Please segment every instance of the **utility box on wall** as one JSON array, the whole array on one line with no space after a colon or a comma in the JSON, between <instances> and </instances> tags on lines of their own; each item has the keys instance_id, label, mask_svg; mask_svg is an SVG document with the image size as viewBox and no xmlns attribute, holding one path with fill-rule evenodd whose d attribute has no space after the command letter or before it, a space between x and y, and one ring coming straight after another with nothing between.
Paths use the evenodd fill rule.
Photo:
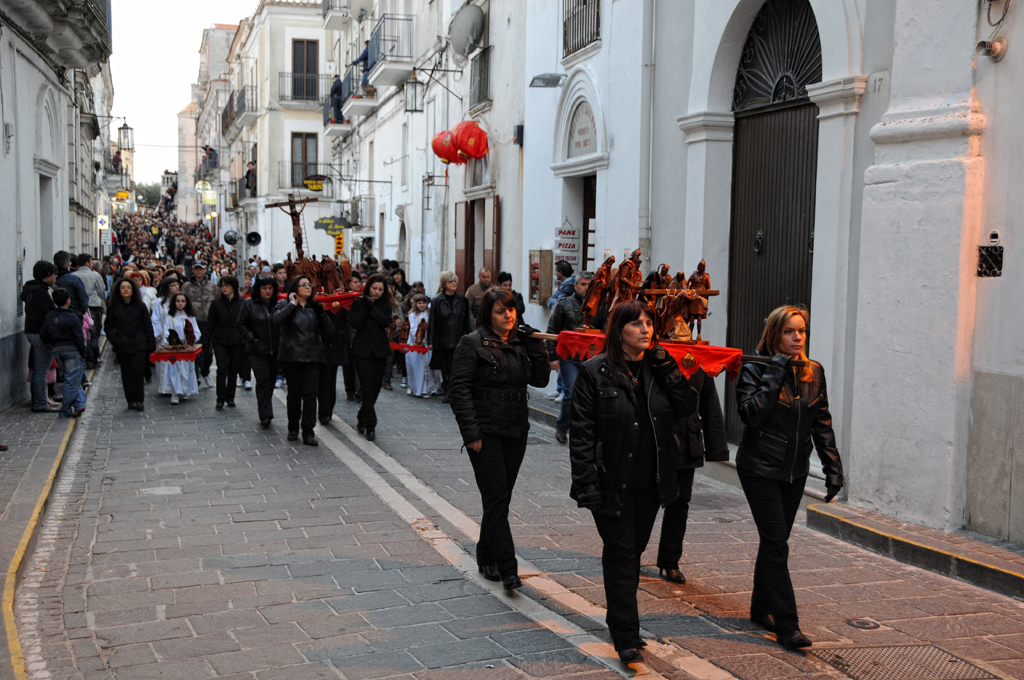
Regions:
<instances>
[{"instance_id":1,"label":"utility box on wall","mask_svg":"<svg viewBox=\"0 0 1024 680\"><path fill-rule=\"evenodd\" d=\"M552 250L531 250L529 253L530 261L529 301L534 304L545 305L553 292L554 264Z\"/></svg>"}]
</instances>

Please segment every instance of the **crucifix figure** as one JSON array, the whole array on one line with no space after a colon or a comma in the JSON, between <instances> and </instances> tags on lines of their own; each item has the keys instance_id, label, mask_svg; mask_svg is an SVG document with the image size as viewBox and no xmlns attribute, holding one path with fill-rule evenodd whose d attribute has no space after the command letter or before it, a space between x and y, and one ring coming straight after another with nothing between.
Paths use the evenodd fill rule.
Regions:
<instances>
[{"instance_id":1,"label":"crucifix figure","mask_svg":"<svg viewBox=\"0 0 1024 680\"><path fill-rule=\"evenodd\" d=\"M303 243L301 223L301 216L307 204L318 201L317 197L296 200L293 194L289 194L287 202L269 204L265 207L271 208L276 207L289 214L292 222L293 234L296 250L296 262L288 267L288 274L289 280L299 275L305 275L310 279L315 293L319 292L322 284L322 267L317 261L306 257L303 248Z\"/></svg>"}]
</instances>

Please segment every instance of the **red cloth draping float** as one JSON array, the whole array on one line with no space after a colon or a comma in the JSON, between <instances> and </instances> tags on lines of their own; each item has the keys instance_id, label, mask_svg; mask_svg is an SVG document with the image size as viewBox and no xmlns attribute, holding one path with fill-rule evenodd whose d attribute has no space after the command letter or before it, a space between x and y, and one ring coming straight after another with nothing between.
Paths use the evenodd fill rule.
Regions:
<instances>
[{"instance_id":1,"label":"red cloth draping float","mask_svg":"<svg viewBox=\"0 0 1024 680\"><path fill-rule=\"evenodd\" d=\"M153 363L164 362L168 362L173 364L179 361L185 361L194 362L198 356L202 351L202 346L197 345L190 349L186 349L167 351L158 351L151 353L150 359Z\"/></svg>"},{"instance_id":2,"label":"red cloth draping float","mask_svg":"<svg viewBox=\"0 0 1024 680\"><path fill-rule=\"evenodd\" d=\"M742 350L734 348L666 342L658 343L675 358L683 374L689 379L701 367L708 376L715 377L724 370L731 381L735 380L739 373L741 365ZM557 353L561 358L579 357L582 361L591 358L602 351L605 339L605 334L564 331L558 334Z\"/></svg>"},{"instance_id":3,"label":"red cloth draping float","mask_svg":"<svg viewBox=\"0 0 1024 680\"><path fill-rule=\"evenodd\" d=\"M429 347L418 345L413 345L401 343L390 343L390 349L404 352L405 353L412 352L425 354L429 351Z\"/></svg>"}]
</instances>

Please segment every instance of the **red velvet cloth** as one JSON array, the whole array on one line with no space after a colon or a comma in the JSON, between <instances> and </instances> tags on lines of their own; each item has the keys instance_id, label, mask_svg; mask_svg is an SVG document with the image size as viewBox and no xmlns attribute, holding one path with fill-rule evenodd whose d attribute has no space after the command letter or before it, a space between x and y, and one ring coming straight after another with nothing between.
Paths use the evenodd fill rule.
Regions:
<instances>
[{"instance_id":1,"label":"red velvet cloth","mask_svg":"<svg viewBox=\"0 0 1024 680\"><path fill-rule=\"evenodd\" d=\"M426 354L429 350L427 347L419 345L414 345L399 343L390 343L390 349L405 352L413 352Z\"/></svg>"},{"instance_id":2,"label":"red velvet cloth","mask_svg":"<svg viewBox=\"0 0 1024 680\"><path fill-rule=\"evenodd\" d=\"M734 348L665 342L659 344L675 358L683 374L689 379L700 367L711 377L715 377L724 370L731 381L735 380L738 375L741 365L742 350ZM578 357L583 360L591 358L602 351L605 339L604 334L564 331L559 334L557 344L557 354L562 358Z\"/></svg>"},{"instance_id":3,"label":"red velvet cloth","mask_svg":"<svg viewBox=\"0 0 1024 680\"><path fill-rule=\"evenodd\" d=\"M202 346L196 346L194 350L190 351L159 351L155 352L150 355L150 361L155 363L164 362L176 363L178 361L189 361L194 362L202 350Z\"/></svg>"}]
</instances>

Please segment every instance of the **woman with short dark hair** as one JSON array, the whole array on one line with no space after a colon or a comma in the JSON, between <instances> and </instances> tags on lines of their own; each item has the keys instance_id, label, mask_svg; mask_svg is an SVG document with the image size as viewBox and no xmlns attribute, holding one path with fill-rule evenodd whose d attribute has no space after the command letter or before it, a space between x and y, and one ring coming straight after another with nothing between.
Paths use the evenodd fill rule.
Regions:
<instances>
[{"instance_id":1,"label":"woman with short dark hair","mask_svg":"<svg viewBox=\"0 0 1024 680\"><path fill-rule=\"evenodd\" d=\"M136 283L128 277L119 280L109 296L104 328L106 337L118 359L124 392L129 409L144 411L144 389L145 373L150 354L155 351L156 343L149 314Z\"/></svg>"},{"instance_id":2,"label":"woman with short dark hair","mask_svg":"<svg viewBox=\"0 0 1024 680\"><path fill-rule=\"evenodd\" d=\"M385 277L379 273L367 277L361 296L354 300L349 320L353 334L350 352L353 366L357 375L362 393L362 403L357 418L357 430L370 441L374 441L377 422L375 404L383 384L386 363L391 351L388 330L393 318L392 298Z\"/></svg>"},{"instance_id":3,"label":"woman with short dark hair","mask_svg":"<svg viewBox=\"0 0 1024 680\"><path fill-rule=\"evenodd\" d=\"M570 427L571 496L581 507L590 509L603 543L602 564L607 610L606 619L615 649L623 663L642 661L637 593L642 554L648 543L660 505L672 503L679 493L675 471L676 443L672 430L676 421L688 418L696 408L695 396L671 355L654 343L653 314L644 302L632 301L617 306L610 319L602 353L584 363L574 385Z\"/></svg>"},{"instance_id":4,"label":"woman with short dark hair","mask_svg":"<svg viewBox=\"0 0 1024 680\"><path fill-rule=\"evenodd\" d=\"M506 290L494 286L483 295L477 321L477 330L461 337L453 357L449 391L450 403L471 461L483 508L476 554L479 570L488 580L501 581L507 591L521 587L514 544L508 519L511 496L525 454L529 429L527 389L529 385L542 388L547 385L550 375L547 353L541 341L519 332L515 298Z\"/></svg>"},{"instance_id":5,"label":"woman with short dark hair","mask_svg":"<svg viewBox=\"0 0 1024 680\"><path fill-rule=\"evenodd\" d=\"M238 279L230 274L220 278L221 295L211 303L206 324L217 365L216 384L216 410L222 410L225 404L231 408L235 408L236 381L241 369L244 356L242 337L237 327L237 321L243 302L239 289Z\"/></svg>"},{"instance_id":6,"label":"woman with short dark hair","mask_svg":"<svg viewBox=\"0 0 1024 680\"><path fill-rule=\"evenodd\" d=\"M813 644L800 631L794 592L788 568L788 540L807 480L811 450L816 449L825 475L828 503L844 486L844 476L832 426L824 372L821 365L806 358L806 339L809 319L806 309L783 305L769 314L756 354L772 358L770 363L747 363L743 365L736 386L737 409L745 427L736 460L737 471L759 535L759 546L755 565L750 615L752 621L775 633L779 644L788 649L804 648ZM803 368L793 365L794 361L804 362Z\"/></svg>"},{"instance_id":7,"label":"woman with short dark hair","mask_svg":"<svg viewBox=\"0 0 1024 680\"><path fill-rule=\"evenodd\" d=\"M271 276L259 276L254 283L252 296L244 301L236 322L237 328L245 343L245 350L248 356L256 382L256 393L260 423L264 429L269 428L273 416L272 398L278 370L277 353L279 346L280 329L272 320L273 311L277 304L277 280Z\"/></svg>"}]
</instances>

